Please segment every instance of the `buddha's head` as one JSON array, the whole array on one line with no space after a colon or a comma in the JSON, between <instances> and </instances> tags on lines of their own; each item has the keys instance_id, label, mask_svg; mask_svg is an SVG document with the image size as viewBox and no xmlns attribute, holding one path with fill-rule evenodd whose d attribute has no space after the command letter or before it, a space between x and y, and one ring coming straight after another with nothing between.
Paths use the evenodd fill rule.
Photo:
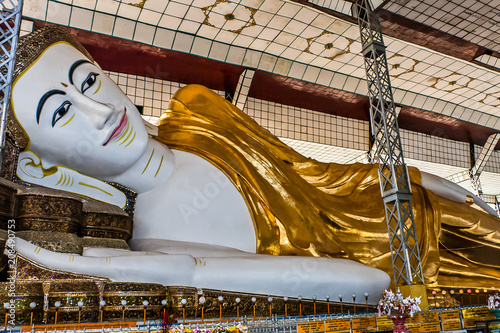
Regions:
<instances>
[{"instance_id":1,"label":"buddha's head","mask_svg":"<svg viewBox=\"0 0 500 333\"><path fill-rule=\"evenodd\" d=\"M141 116L134 105L111 79L107 77L78 42L69 34L60 28L48 27L35 32L19 42L17 59L11 97L11 123L17 121L27 138L27 149L39 156L45 168L55 166L64 166L84 174L101 179L123 173L141 157L146 148L148 137Z\"/></svg>"}]
</instances>

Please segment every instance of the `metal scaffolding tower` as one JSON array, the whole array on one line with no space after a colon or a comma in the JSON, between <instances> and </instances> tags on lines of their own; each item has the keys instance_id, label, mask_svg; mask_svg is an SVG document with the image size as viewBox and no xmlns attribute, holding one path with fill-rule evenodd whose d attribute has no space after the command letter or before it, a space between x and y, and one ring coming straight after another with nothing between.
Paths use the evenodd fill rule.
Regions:
<instances>
[{"instance_id":1,"label":"metal scaffolding tower","mask_svg":"<svg viewBox=\"0 0 500 333\"><path fill-rule=\"evenodd\" d=\"M411 201L411 188L407 168L404 161L401 142L392 92L385 50L379 20L377 14L371 10L369 0L356 0L355 9L357 13L363 51L370 103L371 130L375 141L375 151L374 158L379 162L379 177L382 197L384 203L389 235L395 285L399 284L402 279L408 285L415 282L424 284L422 269Z\"/></svg>"},{"instance_id":2,"label":"metal scaffolding tower","mask_svg":"<svg viewBox=\"0 0 500 333\"><path fill-rule=\"evenodd\" d=\"M482 185L481 187L480 176L495 147L500 139L500 133L494 133L488 137L488 139L471 169L470 168L469 173L471 184L474 189L479 197L483 199Z\"/></svg>"},{"instance_id":3,"label":"metal scaffolding tower","mask_svg":"<svg viewBox=\"0 0 500 333\"><path fill-rule=\"evenodd\" d=\"M7 109L10 96L15 54L20 27L22 3L22 0L2 0L0 12L0 62L0 101L1 105L0 136L0 168L5 144L5 133L7 118Z\"/></svg>"}]
</instances>

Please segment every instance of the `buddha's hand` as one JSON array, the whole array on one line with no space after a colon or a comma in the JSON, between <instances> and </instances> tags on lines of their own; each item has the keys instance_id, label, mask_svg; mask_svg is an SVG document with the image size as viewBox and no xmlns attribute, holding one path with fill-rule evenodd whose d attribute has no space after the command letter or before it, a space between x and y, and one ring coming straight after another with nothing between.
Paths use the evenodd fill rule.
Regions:
<instances>
[{"instance_id":1,"label":"buddha's hand","mask_svg":"<svg viewBox=\"0 0 500 333\"><path fill-rule=\"evenodd\" d=\"M38 155L28 150L20 153L17 174L19 178L27 182L69 192L75 193L124 208L127 202L125 194L112 186L100 180L81 174L74 170L58 165L47 167L48 162L42 161Z\"/></svg>"},{"instance_id":2,"label":"buddha's hand","mask_svg":"<svg viewBox=\"0 0 500 333\"><path fill-rule=\"evenodd\" d=\"M69 272L109 278L113 281L124 282L130 282L132 275L135 282L160 283L164 285L180 285L191 286L193 278L195 265L195 259L189 255L172 255L155 252L148 252L111 249L93 249L92 256L83 255L52 252L34 245L16 236L15 241L15 249L17 253L28 259L48 268Z\"/></svg>"}]
</instances>

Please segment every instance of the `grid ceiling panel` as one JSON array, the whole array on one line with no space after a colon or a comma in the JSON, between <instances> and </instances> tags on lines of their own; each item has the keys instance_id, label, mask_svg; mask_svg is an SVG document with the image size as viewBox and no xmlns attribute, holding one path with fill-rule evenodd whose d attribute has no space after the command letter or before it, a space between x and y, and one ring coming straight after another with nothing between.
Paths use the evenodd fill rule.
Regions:
<instances>
[{"instance_id":1,"label":"grid ceiling panel","mask_svg":"<svg viewBox=\"0 0 500 333\"><path fill-rule=\"evenodd\" d=\"M387 3L384 8L394 13L402 15L408 18L435 28L484 47L500 53L500 0L449 0L445 1L425 0L392 0Z\"/></svg>"},{"instance_id":2,"label":"grid ceiling panel","mask_svg":"<svg viewBox=\"0 0 500 333\"><path fill-rule=\"evenodd\" d=\"M345 148L298 140L286 138L279 139L304 156L326 163L333 162L343 164L354 160L367 153L362 151L353 149ZM405 160L407 165L418 168L419 170L445 178L450 176L468 170L465 168L457 167L448 165L407 158ZM484 172L481 175L481 182L484 193L497 193L500 188L500 173ZM457 184L474 193L469 181L467 180Z\"/></svg>"},{"instance_id":3,"label":"grid ceiling panel","mask_svg":"<svg viewBox=\"0 0 500 333\"><path fill-rule=\"evenodd\" d=\"M496 68L500 70L500 58L498 58L485 54L484 54L474 59L477 61L488 65Z\"/></svg>"},{"instance_id":4,"label":"grid ceiling panel","mask_svg":"<svg viewBox=\"0 0 500 333\"><path fill-rule=\"evenodd\" d=\"M305 141L287 138L280 138L280 140L302 155L316 160L321 162L328 163L332 162L342 164L347 163L362 154L363 152L358 150L340 147Z\"/></svg>"},{"instance_id":5,"label":"grid ceiling panel","mask_svg":"<svg viewBox=\"0 0 500 333\"><path fill-rule=\"evenodd\" d=\"M369 126L367 122L329 115L311 110L284 105L252 98L248 98L245 108L245 112L270 131L279 136L281 140L305 156L324 162L349 163L366 159ZM466 171L469 164L469 158L468 143L454 141L440 137L405 130L401 130L401 136L407 164L417 167L421 170L446 178ZM110 76L130 98L135 104L144 106L144 118L155 124L162 111L166 109L170 98L183 84L133 75L110 72ZM500 152L494 152L491 156L481 177L485 193L492 194L500 194L500 175L495 168L500 160ZM469 184L468 180L459 184L467 188ZM217 91L222 97L225 92ZM478 154L482 147L476 147Z\"/></svg>"},{"instance_id":6,"label":"grid ceiling panel","mask_svg":"<svg viewBox=\"0 0 500 333\"><path fill-rule=\"evenodd\" d=\"M116 6L106 5L110 0L84 1L68 0L64 2L49 0L47 6L40 6L37 0L26 0L27 5L24 14L30 17L41 18L55 23L83 28L78 19L70 20L74 9L76 16L82 8L96 7L97 11L93 13L91 31L119 36L158 46L205 56L210 58L295 77L318 84L325 84L321 76L315 74L320 69L329 70L334 74L339 72L360 79L364 78L363 58L360 54L359 34L357 25L335 18L316 10L282 0L238 1L178 0L174 1L150 0L141 8L138 1L135 5L120 1L111 1ZM389 37L384 37L388 53L389 71L394 88L414 92L432 98L433 102L426 102L419 98L402 98L399 103L439 113L446 111L437 107L439 99L455 105L449 116L483 124L486 118L490 120L486 125L493 127L497 126L500 107L499 75L494 71ZM229 53L233 47L249 47L244 56L222 58L218 52L202 52L194 46L195 35L223 43ZM293 63L301 62L308 65L302 77L297 77L292 66L277 66L280 57ZM173 42L154 37L160 32L158 26L174 31ZM340 88L350 92L367 91L359 84L345 84ZM127 25L127 30L117 29L116 25L123 25L125 18L133 22L134 26ZM421 3L422 9L437 6L433 1L427 0ZM401 8L405 8L415 1L405 1ZM435 9L441 17L451 14ZM479 13L482 9L470 6L469 11L475 10ZM454 0L451 4L460 5L464 1ZM330 86L338 87L334 79L330 81ZM484 113L495 116L491 118L484 117ZM458 106L466 107L466 113ZM494 7L490 1L488 8ZM130 37L131 29L135 34ZM286 73L283 68L290 68Z\"/></svg>"},{"instance_id":7,"label":"grid ceiling panel","mask_svg":"<svg viewBox=\"0 0 500 333\"><path fill-rule=\"evenodd\" d=\"M312 0L308 2L310 2L319 6L333 10L347 15L351 15L351 3L341 0Z\"/></svg>"}]
</instances>

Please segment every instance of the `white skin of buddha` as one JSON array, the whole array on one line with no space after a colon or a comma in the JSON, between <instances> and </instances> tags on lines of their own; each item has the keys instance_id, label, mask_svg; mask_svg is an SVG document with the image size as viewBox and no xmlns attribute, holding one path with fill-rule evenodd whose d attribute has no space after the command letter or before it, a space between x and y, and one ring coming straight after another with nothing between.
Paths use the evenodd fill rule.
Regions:
<instances>
[{"instance_id":1,"label":"white skin of buddha","mask_svg":"<svg viewBox=\"0 0 500 333\"><path fill-rule=\"evenodd\" d=\"M115 281L149 282L265 294L324 298L328 294L369 294L369 302L375 303L383 289L388 287L390 280L385 272L348 260L323 258L274 256L256 254L256 237L253 222L245 202L235 187L221 171L200 157L189 153L172 150L148 136L141 117L132 103L114 83L82 54L67 43L57 43L48 48L34 64L17 79L12 89L12 105L16 117L31 139L27 152L22 154L18 174L24 180L61 188L61 173L67 175L72 188L89 196L103 191L98 188L106 185L79 178L79 173L107 181L119 183L137 192L133 237L130 243L132 251L96 248L86 248L82 256L56 253L41 249L21 239L16 239L16 250L26 257L50 268L107 277ZM55 165L63 172L42 172L40 162L45 170Z\"/></svg>"},{"instance_id":2,"label":"white skin of buddha","mask_svg":"<svg viewBox=\"0 0 500 333\"><path fill-rule=\"evenodd\" d=\"M41 172L40 163L47 169L56 165L67 174L72 187L71 191L97 198L113 196L108 202L113 202L116 196L102 183L90 179L79 180L79 173L102 180L119 183L137 192L133 237L130 242L132 251L96 248L86 248L82 256L56 253L41 249L21 239L16 239L16 250L26 257L48 267L68 271L107 277L115 281L153 282L168 285L178 285L295 297L300 295L307 298L314 295L321 299L328 295L369 293L369 303L377 302L382 290L390 284L389 276L382 271L345 259L256 255L256 235L248 207L236 188L220 170L199 156L184 152L172 150L148 136L141 117L133 104L104 73L71 45L61 42L52 45L15 81L12 92L12 104L16 117L30 138L28 152L22 154L18 170L19 177L24 180L61 189L61 173Z\"/></svg>"}]
</instances>

